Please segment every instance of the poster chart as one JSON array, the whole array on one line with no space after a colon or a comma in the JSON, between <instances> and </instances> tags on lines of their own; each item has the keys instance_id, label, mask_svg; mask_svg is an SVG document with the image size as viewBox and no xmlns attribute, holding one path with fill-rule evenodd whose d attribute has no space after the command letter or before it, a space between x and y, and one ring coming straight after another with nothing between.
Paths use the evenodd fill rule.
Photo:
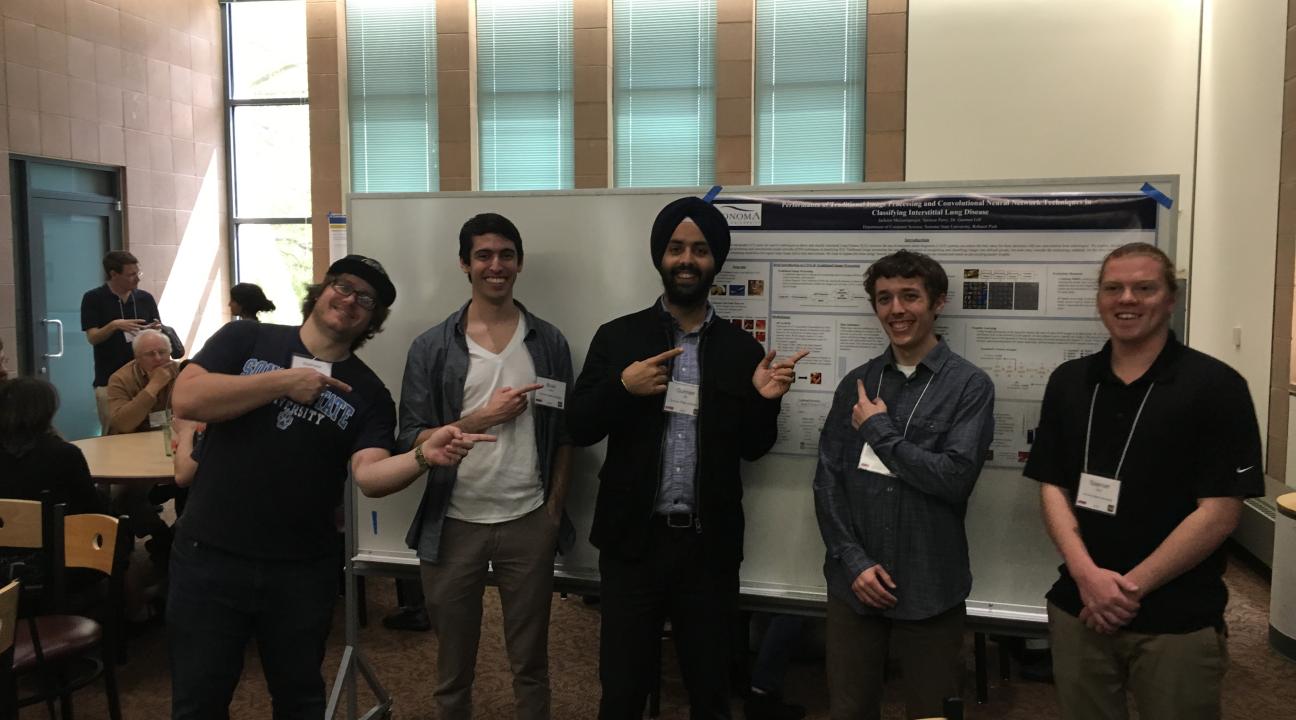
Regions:
<instances>
[{"instance_id":1,"label":"poster chart","mask_svg":"<svg viewBox=\"0 0 1296 720\"><path fill-rule=\"evenodd\" d=\"M751 333L763 346L787 357L802 349L811 351L797 366L797 380L784 400L774 453L813 455L837 385L853 369L884 351L889 342L862 286L866 270L875 259L902 249L925 253L944 265L950 288L936 329L953 350L987 372L996 386L995 433L987 466L1019 469L1027 459L1047 378L1061 362L1097 351L1108 338L1094 307L1099 262L1111 250L1129 242L1157 243L1158 199L1142 192L1115 193L945 194L855 198L721 197L714 202L728 218L734 240L722 272L716 278L711 300L720 316Z\"/></svg>"}]
</instances>

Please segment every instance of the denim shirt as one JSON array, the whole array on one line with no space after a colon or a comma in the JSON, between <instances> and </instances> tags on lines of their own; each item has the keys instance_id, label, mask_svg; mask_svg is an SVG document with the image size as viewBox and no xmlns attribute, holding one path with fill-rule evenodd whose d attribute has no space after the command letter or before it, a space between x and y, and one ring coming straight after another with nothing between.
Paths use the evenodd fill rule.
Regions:
<instances>
[{"instance_id":1,"label":"denim shirt","mask_svg":"<svg viewBox=\"0 0 1296 720\"><path fill-rule=\"evenodd\" d=\"M414 340L409 350L403 378L399 410L398 451L411 450L419 433L426 429L455 422L462 416L465 384L469 367L469 354L464 326L468 304L464 304L458 311ZM457 467L432 466L429 470L424 495L405 540L422 561L436 562L446 513L457 476ZM564 336L556 327L536 317L515 301L525 318L527 329L523 342L534 364L536 375L564 382L570 395L573 383L573 371L569 346ZM536 404L534 408L536 443L541 479L546 499L550 490L555 453L558 446L571 444L566 428L565 411ZM575 530L564 508L559 534L559 550L569 550L575 541Z\"/></svg>"},{"instance_id":2,"label":"denim shirt","mask_svg":"<svg viewBox=\"0 0 1296 720\"><path fill-rule=\"evenodd\" d=\"M658 514L689 513L695 510L695 485L697 462L697 417L676 413L667 413L667 423L662 456L662 478L653 510ZM660 302L663 319L671 329L673 343L684 351L672 361L671 380L697 385L701 384L700 343L703 331L714 319L715 311L708 301L704 322L692 332L685 332L676 319L667 311L664 298Z\"/></svg>"},{"instance_id":3,"label":"denim shirt","mask_svg":"<svg viewBox=\"0 0 1296 720\"><path fill-rule=\"evenodd\" d=\"M827 551L824 568L829 591L862 614L880 614L893 619L918 620L933 617L962 603L971 591L971 576L964 520L969 496L985 461L993 435L994 386L989 376L939 342L921 361L911 378L896 368L891 349L848 374L839 385L821 435L814 490L817 517ZM850 586L861 572L880 563L896 584L897 606L883 612L866 606L854 594ZM857 380L862 380L870 399L880 394L888 410L871 417L856 431L851 424L852 407L858 402ZM894 477L857 468L866 441Z\"/></svg>"}]
</instances>

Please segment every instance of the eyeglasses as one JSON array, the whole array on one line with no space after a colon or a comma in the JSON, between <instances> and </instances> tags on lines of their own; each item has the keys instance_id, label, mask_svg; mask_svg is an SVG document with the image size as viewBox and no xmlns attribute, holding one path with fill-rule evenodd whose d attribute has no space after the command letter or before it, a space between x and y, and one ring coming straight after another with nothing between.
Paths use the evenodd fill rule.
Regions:
<instances>
[{"instance_id":1,"label":"eyeglasses","mask_svg":"<svg viewBox=\"0 0 1296 720\"><path fill-rule=\"evenodd\" d=\"M372 295L359 291L352 285L344 281L335 281L331 285L334 291L345 297L355 296L356 303L366 310L372 310L376 307L377 299Z\"/></svg>"}]
</instances>

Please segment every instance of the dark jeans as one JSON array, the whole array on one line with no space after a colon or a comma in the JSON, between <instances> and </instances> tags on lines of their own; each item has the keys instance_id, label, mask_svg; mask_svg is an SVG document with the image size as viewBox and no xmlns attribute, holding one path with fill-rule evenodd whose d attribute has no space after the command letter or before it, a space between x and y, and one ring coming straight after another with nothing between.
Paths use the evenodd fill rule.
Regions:
<instances>
[{"instance_id":1,"label":"dark jeans","mask_svg":"<svg viewBox=\"0 0 1296 720\"><path fill-rule=\"evenodd\" d=\"M228 705L241 676L247 642L255 637L271 698L274 719L307 718L318 720L325 710L325 688L320 672L337 592L337 569L334 554L308 561L266 561L231 554L186 538L182 532L172 551L167 619L172 680L172 716L176 719L228 719Z\"/></svg>"},{"instance_id":2,"label":"dark jeans","mask_svg":"<svg viewBox=\"0 0 1296 720\"><path fill-rule=\"evenodd\" d=\"M637 720L642 717L653 677L663 621L669 616L684 683L689 696L691 720L729 719L731 643L738 595L738 566L718 570L704 563L701 538L692 528L669 528L662 524L654 526L652 544L647 557L639 559L616 558L609 553L600 554L601 600L600 678L602 686L599 720Z\"/></svg>"},{"instance_id":3,"label":"dark jeans","mask_svg":"<svg viewBox=\"0 0 1296 720\"><path fill-rule=\"evenodd\" d=\"M757 658L751 673L751 687L768 693L781 694L784 678L791 660L791 656L799 640L804 623L804 616L776 614L771 616L761 644Z\"/></svg>"}]
</instances>

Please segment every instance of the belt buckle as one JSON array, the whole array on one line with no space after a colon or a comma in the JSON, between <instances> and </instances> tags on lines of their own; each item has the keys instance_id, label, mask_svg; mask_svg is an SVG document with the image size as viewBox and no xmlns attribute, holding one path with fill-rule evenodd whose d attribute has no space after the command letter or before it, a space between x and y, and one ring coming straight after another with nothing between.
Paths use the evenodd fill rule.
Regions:
<instances>
[{"instance_id":1,"label":"belt buckle","mask_svg":"<svg viewBox=\"0 0 1296 720\"><path fill-rule=\"evenodd\" d=\"M691 513L670 513L665 516L667 527L675 529L686 529L692 527L694 523L693 520L695 516ZM677 518L683 519L683 524L677 524Z\"/></svg>"}]
</instances>

